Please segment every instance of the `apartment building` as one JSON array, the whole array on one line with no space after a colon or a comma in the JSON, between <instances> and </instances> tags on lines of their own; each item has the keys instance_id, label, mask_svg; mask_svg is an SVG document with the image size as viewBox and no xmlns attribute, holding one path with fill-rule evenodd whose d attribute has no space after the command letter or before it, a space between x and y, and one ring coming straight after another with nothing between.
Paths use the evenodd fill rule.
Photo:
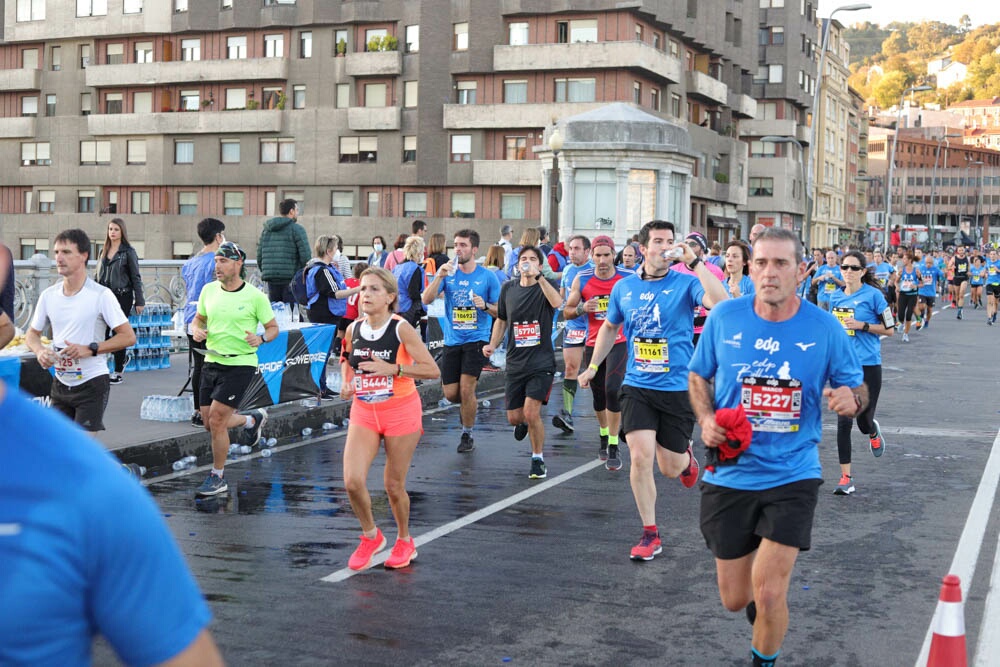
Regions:
<instances>
[{"instance_id":1,"label":"apartment building","mask_svg":"<svg viewBox=\"0 0 1000 667\"><path fill-rule=\"evenodd\" d=\"M374 233L394 237L418 217L447 234L474 225L489 244L505 222L518 228L549 223L552 152L546 143L556 127L567 140L559 157L560 233L611 231L619 240L655 215L717 235L734 225L747 196L747 150L738 128L757 112L749 91L756 62L756 7L751 0L621 3L518 0L405 0L325 2L314 0L3 0L3 40L0 44L0 222L3 238L23 257L42 250L61 228L82 227L100 241L109 216L122 216L142 257L185 259L196 246L194 227L203 216L220 217L229 236L253 253L260 227L284 197L299 200L309 235L332 232L344 235L348 254L361 256ZM615 134L595 132L592 112Z\"/></svg>"}]
</instances>

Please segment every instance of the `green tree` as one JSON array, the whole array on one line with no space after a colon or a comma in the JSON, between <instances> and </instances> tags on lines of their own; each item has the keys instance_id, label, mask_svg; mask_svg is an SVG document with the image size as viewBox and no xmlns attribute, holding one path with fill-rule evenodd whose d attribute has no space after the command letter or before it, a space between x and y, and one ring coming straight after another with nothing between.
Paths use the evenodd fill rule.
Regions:
<instances>
[{"instance_id":1,"label":"green tree","mask_svg":"<svg viewBox=\"0 0 1000 667\"><path fill-rule=\"evenodd\" d=\"M882 43L881 51L884 56L889 56L898 55L902 53L906 50L908 45L906 37L902 31L895 31L888 36Z\"/></svg>"},{"instance_id":2,"label":"green tree","mask_svg":"<svg viewBox=\"0 0 1000 667\"><path fill-rule=\"evenodd\" d=\"M906 76L902 72L896 71L887 72L878 82L873 85L872 92L874 98L879 107L886 109L898 104L903 91L909 86Z\"/></svg>"},{"instance_id":3,"label":"green tree","mask_svg":"<svg viewBox=\"0 0 1000 667\"><path fill-rule=\"evenodd\" d=\"M973 93L977 99L992 97L1000 95L1000 54L990 53L982 56L969 66L964 84L973 90Z\"/></svg>"}]
</instances>

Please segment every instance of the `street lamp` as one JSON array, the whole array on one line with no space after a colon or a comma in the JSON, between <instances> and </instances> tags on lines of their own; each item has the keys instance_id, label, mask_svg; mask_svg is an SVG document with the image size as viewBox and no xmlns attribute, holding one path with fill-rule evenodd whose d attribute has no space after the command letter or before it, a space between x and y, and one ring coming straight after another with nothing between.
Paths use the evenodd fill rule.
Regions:
<instances>
[{"instance_id":1,"label":"street lamp","mask_svg":"<svg viewBox=\"0 0 1000 667\"><path fill-rule=\"evenodd\" d=\"M865 3L856 3L837 7L831 12L823 29L817 77L814 83L814 93L812 105L812 121L810 127L810 132L806 188L808 193L807 202L813 201L816 142L816 133L819 116L819 107L830 28L834 15L839 12L857 11L871 9L872 5ZM809 249L810 241L810 224L812 215L811 204L807 210L803 233L804 245Z\"/></svg>"},{"instance_id":2,"label":"street lamp","mask_svg":"<svg viewBox=\"0 0 1000 667\"><path fill-rule=\"evenodd\" d=\"M884 241L883 249L888 248L891 222L892 206L892 198L893 178L895 155L900 128L903 102L906 95L915 92L929 91L933 88L928 85L912 86L905 89L901 95L898 107L896 125L889 157L888 174L886 185L886 219Z\"/></svg>"},{"instance_id":3,"label":"street lamp","mask_svg":"<svg viewBox=\"0 0 1000 667\"><path fill-rule=\"evenodd\" d=\"M803 219L803 243L804 247L808 248L809 238L809 229L811 222L811 212L812 206L811 193L807 183L805 162L802 160L803 152L803 147L801 143L793 137L768 135L760 138L761 142L780 144L793 144L797 146L799 150L799 160L802 167L802 175L803 191L805 203Z\"/></svg>"},{"instance_id":4,"label":"street lamp","mask_svg":"<svg viewBox=\"0 0 1000 667\"><path fill-rule=\"evenodd\" d=\"M965 186L963 189L963 201L962 210L965 216L968 216L969 211L968 190L970 185L970 181L969 177L972 165L980 165L984 164L983 161L972 160L970 155L966 155L966 163ZM959 233L962 233L961 226L961 218L960 220L958 228Z\"/></svg>"},{"instance_id":5,"label":"street lamp","mask_svg":"<svg viewBox=\"0 0 1000 667\"><path fill-rule=\"evenodd\" d=\"M936 238L935 201L936 175L938 162L941 152L941 143L943 140L950 149L949 138L960 138L964 136L963 134L945 134L938 138L934 166L932 172L930 199L930 208L928 218L928 225L929 239L933 242ZM947 171L947 153L942 167Z\"/></svg>"},{"instance_id":6,"label":"street lamp","mask_svg":"<svg viewBox=\"0 0 1000 667\"><path fill-rule=\"evenodd\" d=\"M558 155L563 145L563 140L557 128L554 128L548 140L548 145L552 153L552 167L550 177L550 222L549 227L551 236L554 244L560 240L559 229L559 206L561 199L561 188Z\"/></svg>"},{"instance_id":7,"label":"street lamp","mask_svg":"<svg viewBox=\"0 0 1000 667\"><path fill-rule=\"evenodd\" d=\"M882 178L878 176L859 176L854 179L859 182L876 183L882 184ZM867 203L871 203L870 202L872 198L869 192L867 197L866 208L866 214L869 207L868 207ZM883 252L887 252L889 248L883 248ZM874 241L874 238L871 240Z\"/></svg>"}]
</instances>

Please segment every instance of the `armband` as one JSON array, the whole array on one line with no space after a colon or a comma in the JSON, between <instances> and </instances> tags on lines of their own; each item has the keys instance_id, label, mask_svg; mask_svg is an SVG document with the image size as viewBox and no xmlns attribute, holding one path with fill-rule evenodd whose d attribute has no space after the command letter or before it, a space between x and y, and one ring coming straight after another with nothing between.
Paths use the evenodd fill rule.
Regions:
<instances>
[{"instance_id":1,"label":"armband","mask_svg":"<svg viewBox=\"0 0 1000 667\"><path fill-rule=\"evenodd\" d=\"M397 376L402 377L403 375L403 371L402 366L401 364L397 364L398 369L397 374Z\"/></svg>"},{"instance_id":2,"label":"armband","mask_svg":"<svg viewBox=\"0 0 1000 667\"><path fill-rule=\"evenodd\" d=\"M592 364L589 364L588 368L593 371L596 372L599 370L599 366L595 364L591 363Z\"/></svg>"}]
</instances>

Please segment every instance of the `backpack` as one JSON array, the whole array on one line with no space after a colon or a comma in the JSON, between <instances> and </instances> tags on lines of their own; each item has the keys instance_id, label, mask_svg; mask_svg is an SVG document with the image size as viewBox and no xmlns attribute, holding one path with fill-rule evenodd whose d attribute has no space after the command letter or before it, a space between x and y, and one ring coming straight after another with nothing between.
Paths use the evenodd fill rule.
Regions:
<instances>
[{"instance_id":1,"label":"backpack","mask_svg":"<svg viewBox=\"0 0 1000 667\"><path fill-rule=\"evenodd\" d=\"M306 282L308 275L308 268L312 267L302 267L296 271L290 284L291 291L297 304L304 306L309 306L309 297Z\"/></svg>"},{"instance_id":2,"label":"backpack","mask_svg":"<svg viewBox=\"0 0 1000 667\"><path fill-rule=\"evenodd\" d=\"M414 272L421 268L414 262L407 260L393 268L392 273L397 280L398 290L398 312L403 315L411 310L413 303L408 291L408 287L412 278Z\"/></svg>"}]
</instances>

